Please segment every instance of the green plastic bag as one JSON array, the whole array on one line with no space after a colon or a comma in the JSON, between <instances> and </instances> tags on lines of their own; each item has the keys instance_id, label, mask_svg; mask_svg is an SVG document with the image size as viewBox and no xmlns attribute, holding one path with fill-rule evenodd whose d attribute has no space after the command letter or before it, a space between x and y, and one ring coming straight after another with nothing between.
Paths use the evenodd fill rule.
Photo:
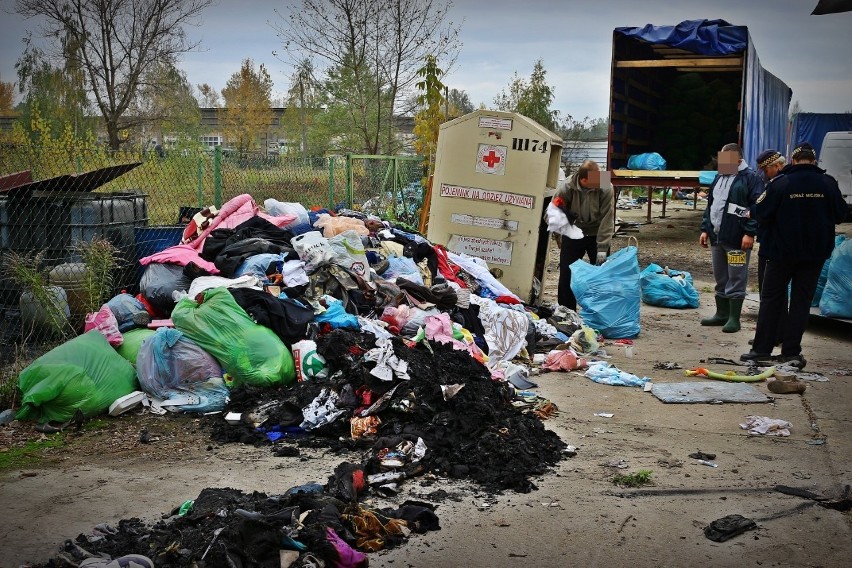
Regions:
<instances>
[{"instance_id":1,"label":"green plastic bag","mask_svg":"<svg viewBox=\"0 0 852 568\"><path fill-rule=\"evenodd\" d=\"M295 378L295 365L290 351L272 330L258 324L239 306L226 288L213 288L202 293L203 300L200 304L188 297L181 299L172 312L172 320L176 328L182 332L221 363L225 370L234 380L235 386L243 382L261 387L292 383Z\"/></svg>"},{"instance_id":2,"label":"green plastic bag","mask_svg":"<svg viewBox=\"0 0 852 568\"><path fill-rule=\"evenodd\" d=\"M123 344L116 348L117 353L133 365L135 366L139 350L142 344L146 339L155 334L155 330L139 328L127 331L123 333Z\"/></svg>"},{"instance_id":3,"label":"green plastic bag","mask_svg":"<svg viewBox=\"0 0 852 568\"><path fill-rule=\"evenodd\" d=\"M36 419L40 422L58 421L63 422L72 418L76 410L81 410L85 416L90 417L106 411L115 400L138 389L138 384L133 366L118 354L115 350L99 332L94 330L75 338L55 348L37 359L20 373L18 384L23 393L22 406L15 417L21 420Z\"/></svg>"}]
</instances>

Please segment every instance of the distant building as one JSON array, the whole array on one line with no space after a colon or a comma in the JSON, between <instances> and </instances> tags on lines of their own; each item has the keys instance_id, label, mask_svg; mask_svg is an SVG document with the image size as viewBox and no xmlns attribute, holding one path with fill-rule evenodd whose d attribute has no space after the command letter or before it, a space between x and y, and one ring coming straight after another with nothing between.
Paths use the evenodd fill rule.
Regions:
<instances>
[{"instance_id":1,"label":"distant building","mask_svg":"<svg viewBox=\"0 0 852 568\"><path fill-rule=\"evenodd\" d=\"M260 148L266 148L266 153L272 153L299 152L299 142L289 140L280 132L281 120L287 107L272 107L273 119L262 140L258 140ZM219 108L200 108L201 118L201 129L200 142L205 146L212 148L217 146L230 147L220 128L219 121ZM413 140L414 117L397 116L395 120L396 130L395 136L402 146L402 154L414 154Z\"/></svg>"},{"instance_id":2,"label":"distant building","mask_svg":"<svg viewBox=\"0 0 852 568\"><path fill-rule=\"evenodd\" d=\"M594 160L602 169L606 169L607 163L607 157L608 141L605 137L600 139L576 140L567 140L563 140L562 161L567 176L573 174L584 160Z\"/></svg>"}]
</instances>

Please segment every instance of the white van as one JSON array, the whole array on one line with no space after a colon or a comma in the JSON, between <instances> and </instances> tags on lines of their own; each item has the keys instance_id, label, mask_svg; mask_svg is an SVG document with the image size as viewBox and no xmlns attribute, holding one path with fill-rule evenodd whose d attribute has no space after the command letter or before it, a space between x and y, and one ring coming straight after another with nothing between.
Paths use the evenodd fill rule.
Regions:
<instances>
[{"instance_id":1,"label":"white van","mask_svg":"<svg viewBox=\"0 0 852 568\"><path fill-rule=\"evenodd\" d=\"M850 209L852 215L852 131L826 132L819 155L818 165L837 180L842 194Z\"/></svg>"}]
</instances>

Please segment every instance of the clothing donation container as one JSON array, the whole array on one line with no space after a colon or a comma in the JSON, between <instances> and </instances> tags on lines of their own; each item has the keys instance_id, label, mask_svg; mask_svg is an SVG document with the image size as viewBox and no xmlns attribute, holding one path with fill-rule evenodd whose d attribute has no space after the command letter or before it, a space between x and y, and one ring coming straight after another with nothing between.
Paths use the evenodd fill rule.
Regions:
<instances>
[{"instance_id":1,"label":"clothing donation container","mask_svg":"<svg viewBox=\"0 0 852 568\"><path fill-rule=\"evenodd\" d=\"M523 115L499 111L477 110L440 126L431 195L427 237L432 243L443 244L451 251L481 258L504 285L526 302L533 303L538 299L547 258L546 222L542 228L545 202L555 192L559 177L563 141L560 136Z\"/></svg>"}]
</instances>

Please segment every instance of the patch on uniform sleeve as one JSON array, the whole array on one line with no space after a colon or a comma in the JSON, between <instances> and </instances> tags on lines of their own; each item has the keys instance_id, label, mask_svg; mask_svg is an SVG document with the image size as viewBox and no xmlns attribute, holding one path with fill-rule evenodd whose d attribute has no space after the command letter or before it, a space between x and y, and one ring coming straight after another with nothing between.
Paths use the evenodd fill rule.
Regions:
<instances>
[{"instance_id":1,"label":"patch on uniform sleeve","mask_svg":"<svg viewBox=\"0 0 852 568\"><path fill-rule=\"evenodd\" d=\"M757 197L756 203L761 203L764 199L766 196L766 191L765 191L763 192L762 192L758 198Z\"/></svg>"}]
</instances>

